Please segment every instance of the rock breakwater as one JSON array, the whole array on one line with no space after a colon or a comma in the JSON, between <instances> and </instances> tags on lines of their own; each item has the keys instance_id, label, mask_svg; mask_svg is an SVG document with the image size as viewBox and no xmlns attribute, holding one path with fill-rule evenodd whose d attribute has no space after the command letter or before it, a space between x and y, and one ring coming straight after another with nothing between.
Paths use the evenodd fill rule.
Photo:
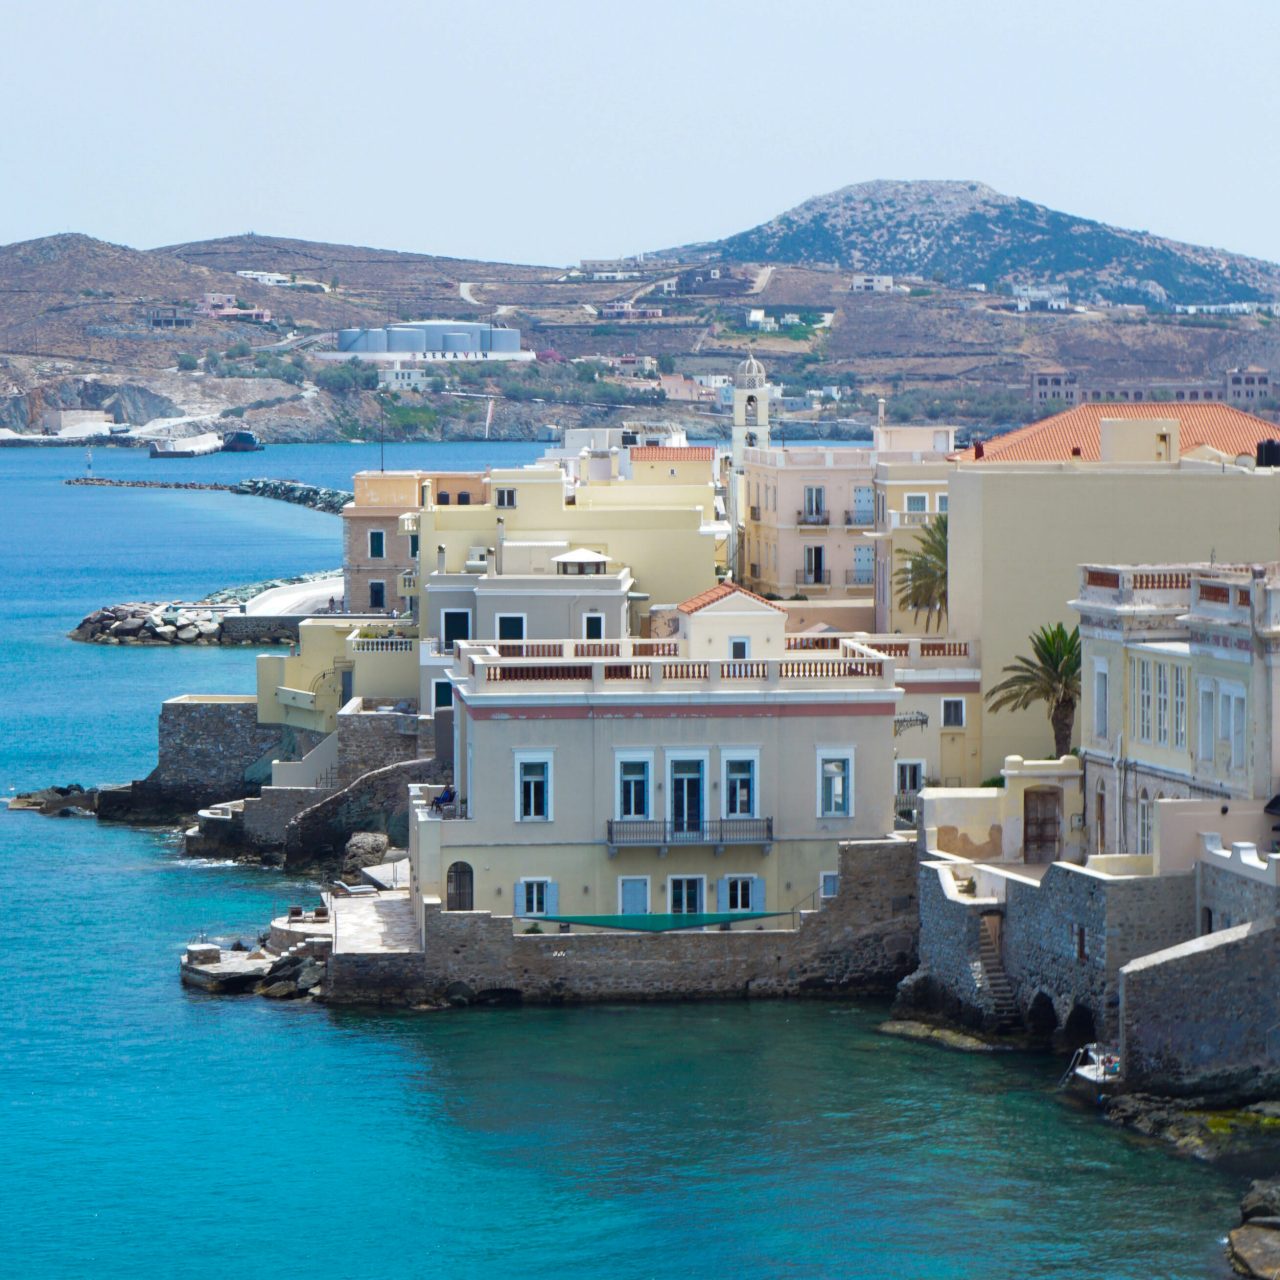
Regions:
<instances>
[{"instance_id":1,"label":"rock breakwater","mask_svg":"<svg viewBox=\"0 0 1280 1280\"><path fill-rule=\"evenodd\" d=\"M354 500L352 492L286 480L263 478L248 479L234 484L223 483L120 479L96 477L76 477L64 481L68 485L86 487L103 487L205 491L219 491L278 500L333 514L339 514L344 506Z\"/></svg>"},{"instance_id":2,"label":"rock breakwater","mask_svg":"<svg viewBox=\"0 0 1280 1280\"><path fill-rule=\"evenodd\" d=\"M292 628L283 626L267 630L251 639L233 638L224 634L223 617L225 610L170 602L166 603L131 603L102 608L86 616L68 635L72 640L110 645L194 645L291 643L296 637Z\"/></svg>"}]
</instances>

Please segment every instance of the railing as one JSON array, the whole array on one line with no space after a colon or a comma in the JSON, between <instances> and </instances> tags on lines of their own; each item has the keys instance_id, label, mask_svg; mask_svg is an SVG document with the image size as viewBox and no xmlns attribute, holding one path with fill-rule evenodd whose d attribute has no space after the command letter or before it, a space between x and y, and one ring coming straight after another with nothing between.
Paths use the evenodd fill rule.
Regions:
<instances>
[{"instance_id":1,"label":"railing","mask_svg":"<svg viewBox=\"0 0 1280 1280\"><path fill-rule=\"evenodd\" d=\"M709 672L709 663L702 661L683 661L685 662L663 663L661 669L663 680L707 680Z\"/></svg>"},{"instance_id":2,"label":"railing","mask_svg":"<svg viewBox=\"0 0 1280 1280\"><path fill-rule=\"evenodd\" d=\"M830 570L815 571L797 570L795 576L796 585L830 585Z\"/></svg>"},{"instance_id":3,"label":"railing","mask_svg":"<svg viewBox=\"0 0 1280 1280\"><path fill-rule=\"evenodd\" d=\"M719 663L719 672L721 679L756 680L762 680L767 678L768 663L764 661L756 660L732 660Z\"/></svg>"},{"instance_id":4,"label":"railing","mask_svg":"<svg viewBox=\"0 0 1280 1280\"><path fill-rule=\"evenodd\" d=\"M400 576L400 588L402 594L410 593L416 590L417 586L417 577L415 573L411 572L403 572Z\"/></svg>"},{"instance_id":5,"label":"railing","mask_svg":"<svg viewBox=\"0 0 1280 1280\"><path fill-rule=\"evenodd\" d=\"M604 668L604 680L609 681L649 681L653 671L647 662L631 663L607 663Z\"/></svg>"},{"instance_id":6,"label":"railing","mask_svg":"<svg viewBox=\"0 0 1280 1280\"><path fill-rule=\"evenodd\" d=\"M1085 575L1086 586L1091 586L1114 590L1119 589L1121 581L1119 572L1091 569L1087 569Z\"/></svg>"},{"instance_id":7,"label":"railing","mask_svg":"<svg viewBox=\"0 0 1280 1280\"><path fill-rule=\"evenodd\" d=\"M1188 590L1190 586L1190 572L1137 572L1132 575L1132 585L1134 590ZM1102 577L1114 577L1118 580L1114 585L1119 586L1118 574L1107 574L1091 570L1086 572L1086 585L1113 585L1108 583L1097 582L1093 580Z\"/></svg>"},{"instance_id":8,"label":"railing","mask_svg":"<svg viewBox=\"0 0 1280 1280\"><path fill-rule=\"evenodd\" d=\"M862 510L844 511L844 525L849 526L871 526L874 522L873 509Z\"/></svg>"},{"instance_id":9,"label":"railing","mask_svg":"<svg viewBox=\"0 0 1280 1280\"><path fill-rule=\"evenodd\" d=\"M874 581L874 571L869 569L860 569L856 568L845 571L845 585L872 585Z\"/></svg>"},{"instance_id":10,"label":"railing","mask_svg":"<svg viewBox=\"0 0 1280 1280\"><path fill-rule=\"evenodd\" d=\"M838 650L842 642L841 636L836 635L790 635L785 637L785 648L789 651L824 650Z\"/></svg>"},{"instance_id":11,"label":"railing","mask_svg":"<svg viewBox=\"0 0 1280 1280\"><path fill-rule=\"evenodd\" d=\"M590 681L592 677L592 666L588 664L560 664L520 666L490 665L485 667L487 681L524 681L528 682L549 681Z\"/></svg>"},{"instance_id":12,"label":"railing","mask_svg":"<svg viewBox=\"0 0 1280 1280\"><path fill-rule=\"evenodd\" d=\"M405 637L379 637L358 639L353 643L353 651L359 653L406 653L414 651L417 646L417 640Z\"/></svg>"},{"instance_id":13,"label":"railing","mask_svg":"<svg viewBox=\"0 0 1280 1280\"><path fill-rule=\"evenodd\" d=\"M825 510L817 511L809 511L801 510L797 512L796 523L803 526L826 526L830 523L829 512Z\"/></svg>"},{"instance_id":14,"label":"railing","mask_svg":"<svg viewBox=\"0 0 1280 1280\"><path fill-rule=\"evenodd\" d=\"M888 657L896 658L905 658L909 656L910 646L909 642L889 641L883 642L878 640L874 640L869 643L878 652Z\"/></svg>"},{"instance_id":15,"label":"railing","mask_svg":"<svg viewBox=\"0 0 1280 1280\"><path fill-rule=\"evenodd\" d=\"M501 658L560 658L564 656L563 645L559 643L539 643L499 642L496 647Z\"/></svg>"},{"instance_id":16,"label":"railing","mask_svg":"<svg viewBox=\"0 0 1280 1280\"><path fill-rule=\"evenodd\" d=\"M679 643L675 641L649 641L645 642L634 642L632 646L632 655L637 658L644 658L675 657L679 655Z\"/></svg>"},{"instance_id":17,"label":"railing","mask_svg":"<svg viewBox=\"0 0 1280 1280\"><path fill-rule=\"evenodd\" d=\"M895 820L914 825L916 818L916 812L918 804L918 790L908 790L895 793Z\"/></svg>"},{"instance_id":18,"label":"railing","mask_svg":"<svg viewBox=\"0 0 1280 1280\"><path fill-rule=\"evenodd\" d=\"M877 660L841 658L837 659L783 660L778 663L779 674L782 679L849 678L880 678L883 673L883 663Z\"/></svg>"},{"instance_id":19,"label":"railing","mask_svg":"<svg viewBox=\"0 0 1280 1280\"><path fill-rule=\"evenodd\" d=\"M620 653L620 646L618 642L579 642L574 645L574 658L617 658Z\"/></svg>"},{"instance_id":20,"label":"railing","mask_svg":"<svg viewBox=\"0 0 1280 1280\"><path fill-rule=\"evenodd\" d=\"M922 641L920 643L920 654L921 658L952 657L969 657L969 642L961 641Z\"/></svg>"},{"instance_id":21,"label":"railing","mask_svg":"<svg viewBox=\"0 0 1280 1280\"><path fill-rule=\"evenodd\" d=\"M640 845L647 846L664 846L672 844L711 844L718 845L772 843L773 837L773 818L726 818L676 823L663 820L624 819L607 821L607 843L612 846Z\"/></svg>"}]
</instances>

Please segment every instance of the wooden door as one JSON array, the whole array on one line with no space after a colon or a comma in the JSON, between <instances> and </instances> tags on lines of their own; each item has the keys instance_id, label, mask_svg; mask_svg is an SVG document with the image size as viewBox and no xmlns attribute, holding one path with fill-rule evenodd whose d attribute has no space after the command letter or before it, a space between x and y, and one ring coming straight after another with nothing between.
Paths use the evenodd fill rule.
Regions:
<instances>
[{"instance_id":1,"label":"wooden door","mask_svg":"<svg viewBox=\"0 0 1280 1280\"><path fill-rule=\"evenodd\" d=\"M1060 807L1061 791L1056 788L1033 788L1024 792L1024 860L1028 863L1047 863L1057 860L1059 852Z\"/></svg>"}]
</instances>

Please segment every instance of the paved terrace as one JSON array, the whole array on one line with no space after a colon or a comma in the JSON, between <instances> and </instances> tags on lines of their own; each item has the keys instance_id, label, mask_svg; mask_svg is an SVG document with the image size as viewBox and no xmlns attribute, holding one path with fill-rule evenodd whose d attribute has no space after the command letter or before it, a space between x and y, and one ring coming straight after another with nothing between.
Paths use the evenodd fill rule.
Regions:
<instances>
[{"instance_id":1,"label":"paved terrace","mask_svg":"<svg viewBox=\"0 0 1280 1280\"><path fill-rule=\"evenodd\" d=\"M421 941L407 889L381 892L376 895L351 898L335 897L332 901L335 918L335 952L349 954L399 953L421 951Z\"/></svg>"}]
</instances>

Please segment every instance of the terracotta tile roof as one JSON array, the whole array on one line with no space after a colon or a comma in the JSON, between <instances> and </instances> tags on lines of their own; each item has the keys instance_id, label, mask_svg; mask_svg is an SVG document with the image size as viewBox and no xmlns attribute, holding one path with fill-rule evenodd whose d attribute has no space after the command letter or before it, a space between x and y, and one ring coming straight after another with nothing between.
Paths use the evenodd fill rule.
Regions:
<instances>
[{"instance_id":1,"label":"terracotta tile roof","mask_svg":"<svg viewBox=\"0 0 1280 1280\"><path fill-rule=\"evenodd\" d=\"M714 461L715 448L711 446L633 446L630 450L630 455L633 461L662 461L709 462Z\"/></svg>"},{"instance_id":2,"label":"terracotta tile roof","mask_svg":"<svg viewBox=\"0 0 1280 1280\"><path fill-rule=\"evenodd\" d=\"M779 606L759 595L731 582L724 582L685 601L677 606L678 611L687 614L691 614L734 595L741 595L785 613Z\"/></svg>"},{"instance_id":3,"label":"terracotta tile roof","mask_svg":"<svg viewBox=\"0 0 1280 1280\"><path fill-rule=\"evenodd\" d=\"M1280 438L1280 427L1268 420L1221 403L1095 403L1091 402L1052 416L984 442L984 460L1006 462L1070 461L1073 448L1078 446L1083 461L1100 460L1100 423L1103 418L1146 419L1165 418L1179 421L1180 452L1185 454L1205 445L1231 456L1252 455L1259 440ZM952 455L961 461L974 461L973 447Z\"/></svg>"}]
</instances>

